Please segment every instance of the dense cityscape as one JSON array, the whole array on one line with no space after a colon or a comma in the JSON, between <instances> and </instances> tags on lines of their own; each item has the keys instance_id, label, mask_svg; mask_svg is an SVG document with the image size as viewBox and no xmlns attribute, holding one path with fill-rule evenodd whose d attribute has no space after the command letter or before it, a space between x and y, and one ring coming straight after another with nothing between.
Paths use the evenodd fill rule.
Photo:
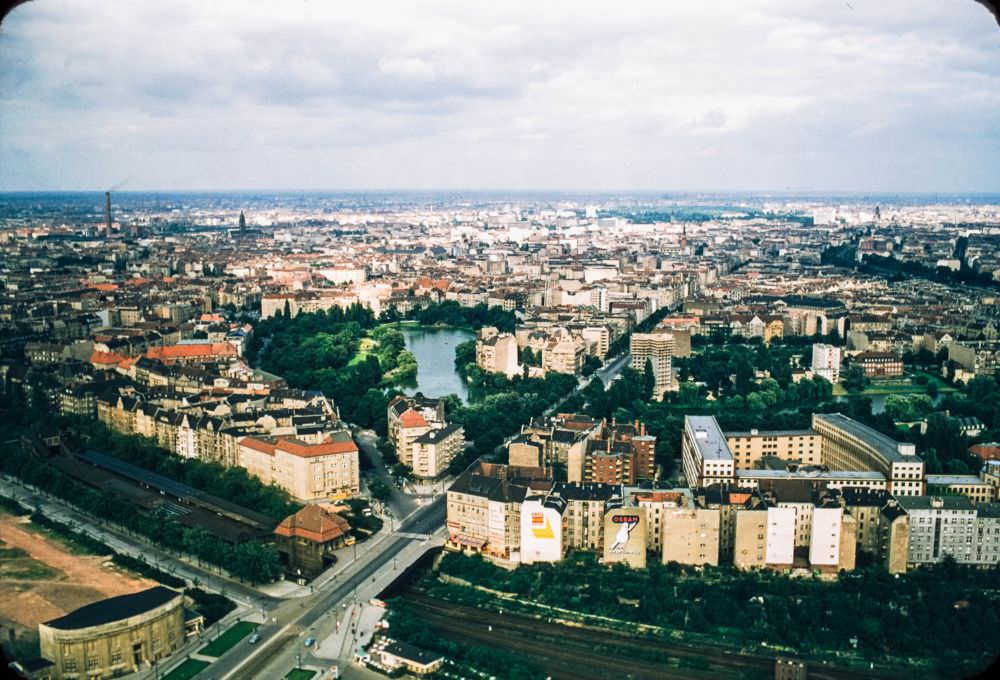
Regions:
<instances>
[{"instance_id":1,"label":"dense cityscape","mask_svg":"<svg viewBox=\"0 0 1000 680\"><path fill-rule=\"evenodd\" d=\"M633 677L951 677L985 668L997 653L995 638L976 634L997 624L996 575L1000 552L1000 201L989 197L763 195L123 194L8 194L0 198L2 438L4 652L25 677L283 677L413 673L455 678L604 678L623 668ZM81 554L87 566L60 567Z\"/></svg>"}]
</instances>

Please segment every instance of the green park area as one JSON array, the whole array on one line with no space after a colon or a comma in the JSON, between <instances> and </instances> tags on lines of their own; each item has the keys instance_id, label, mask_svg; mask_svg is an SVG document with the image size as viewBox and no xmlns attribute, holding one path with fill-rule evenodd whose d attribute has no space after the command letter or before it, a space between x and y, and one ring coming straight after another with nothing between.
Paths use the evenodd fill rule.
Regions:
<instances>
[{"instance_id":1,"label":"green park area","mask_svg":"<svg viewBox=\"0 0 1000 680\"><path fill-rule=\"evenodd\" d=\"M248 635L256 628L256 624L244 621L238 622L223 633L213 641L200 650L200 654L216 658L221 656Z\"/></svg>"},{"instance_id":2,"label":"green park area","mask_svg":"<svg viewBox=\"0 0 1000 680\"><path fill-rule=\"evenodd\" d=\"M164 677L164 680L188 680L196 675L210 665L209 662L196 659L188 659L179 666Z\"/></svg>"},{"instance_id":3,"label":"green park area","mask_svg":"<svg viewBox=\"0 0 1000 680\"><path fill-rule=\"evenodd\" d=\"M833 396L858 396L923 394L928 392L928 384L935 383L938 392L952 392L956 391L954 387L949 386L937 377L926 373L915 373L910 375L894 378L872 380L866 384L863 390L859 392L849 392L846 388L844 383L836 383L833 388Z\"/></svg>"},{"instance_id":4,"label":"green park area","mask_svg":"<svg viewBox=\"0 0 1000 680\"><path fill-rule=\"evenodd\" d=\"M295 668L290 671L284 676L286 680L309 680L316 675L316 671L299 668Z\"/></svg>"}]
</instances>

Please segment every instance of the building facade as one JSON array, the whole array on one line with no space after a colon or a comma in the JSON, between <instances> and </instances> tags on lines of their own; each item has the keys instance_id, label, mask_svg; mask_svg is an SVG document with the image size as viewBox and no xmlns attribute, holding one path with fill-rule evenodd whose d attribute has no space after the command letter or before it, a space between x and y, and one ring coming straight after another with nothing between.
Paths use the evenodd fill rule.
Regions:
<instances>
[{"instance_id":1,"label":"building facade","mask_svg":"<svg viewBox=\"0 0 1000 680\"><path fill-rule=\"evenodd\" d=\"M141 592L102 600L76 610L60 618L39 624L41 655L53 663L53 677L66 680L111 678L149 668L153 663L170 655L182 647L188 636L200 631L202 620L200 616L186 614L183 594L160 585Z\"/></svg>"}]
</instances>

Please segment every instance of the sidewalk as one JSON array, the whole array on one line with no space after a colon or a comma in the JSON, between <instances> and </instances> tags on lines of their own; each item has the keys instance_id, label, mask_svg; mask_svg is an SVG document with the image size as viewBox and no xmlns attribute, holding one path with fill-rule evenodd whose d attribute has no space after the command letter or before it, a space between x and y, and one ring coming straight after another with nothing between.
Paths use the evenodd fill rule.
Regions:
<instances>
[{"instance_id":1,"label":"sidewalk","mask_svg":"<svg viewBox=\"0 0 1000 680\"><path fill-rule=\"evenodd\" d=\"M211 591L225 595L238 604L260 607L263 603L254 599L269 596L255 588L194 564L190 559L169 553L147 542L110 525L103 524L59 499L25 486L19 480L0 474L0 494L14 499L25 507L69 526L81 534L100 541L119 553L143 560L148 564Z\"/></svg>"},{"instance_id":2,"label":"sidewalk","mask_svg":"<svg viewBox=\"0 0 1000 680\"><path fill-rule=\"evenodd\" d=\"M209 627L202 631L200 635L190 638L183 647L158 663L156 667L140 671L130 676L138 680L145 680L149 678L161 678L191 658L198 659L211 663L217 658L200 655L199 651L238 621L251 621L259 624L263 621L259 609L255 610L248 607L237 605L237 608Z\"/></svg>"}]
</instances>

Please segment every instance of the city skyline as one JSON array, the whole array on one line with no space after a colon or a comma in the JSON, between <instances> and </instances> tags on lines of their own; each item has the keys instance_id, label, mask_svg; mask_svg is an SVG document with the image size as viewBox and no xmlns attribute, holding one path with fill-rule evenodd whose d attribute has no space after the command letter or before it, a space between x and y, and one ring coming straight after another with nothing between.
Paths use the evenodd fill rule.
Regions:
<instances>
[{"instance_id":1,"label":"city skyline","mask_svg":"<svg viewBox=\"0 0 1000 680\"><path fill-rule=\"evenodd\" d=\"M231 4L154 6L116 3L50 2L24 4L7 17L0 32L0 167L0 190L378 190L717 191L988 192L1000 179L996 49L1000 34L986 9L975 3L767 3L741 8L664 8L649 3L609 17L600 5L533 8L513 4L473 11L452 2L427 8L341 8L331 17L314 3L298 3L275 18L259 7Z\"/></svg>"}]
</instances>

